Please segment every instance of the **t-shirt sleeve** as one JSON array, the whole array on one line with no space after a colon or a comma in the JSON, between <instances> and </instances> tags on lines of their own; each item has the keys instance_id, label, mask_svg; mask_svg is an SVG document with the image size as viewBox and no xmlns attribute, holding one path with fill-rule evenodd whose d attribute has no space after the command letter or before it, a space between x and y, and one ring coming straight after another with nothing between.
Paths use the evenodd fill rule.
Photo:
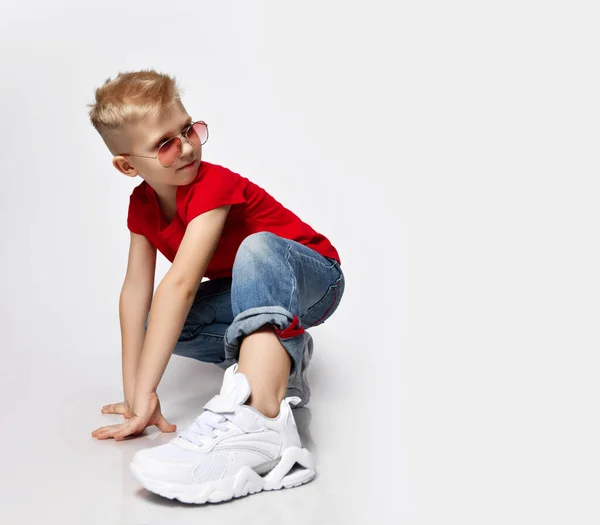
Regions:
<instances>
[{"instance_id":1,"label":"t-shirt sleeve","mask_svg":"<svg viewBox=\"0 0 600 525\"><path fill-rule=\"evenodd\" d=\"M201 214L224 205L232 205L245 203L246 199L244 193L245 184L244 183L245 179L239 175L227 169L220 168L208 171L198 182L193 185L188 195L185 217L186 222L188 223Z\"/></svg>"},{"instance_id":2,"label":"t-shirt sleeve","mask_svg":"<svg viewBox=\"0 0 600 525\"><path fill-rule=\"evenodd\" d=\"M143 235L142 223L141 218L140 211L140 207L135 194L133 192L130 198L127 219L127 226L130 231L139 235Z\"/></svg>"}]
</instances>

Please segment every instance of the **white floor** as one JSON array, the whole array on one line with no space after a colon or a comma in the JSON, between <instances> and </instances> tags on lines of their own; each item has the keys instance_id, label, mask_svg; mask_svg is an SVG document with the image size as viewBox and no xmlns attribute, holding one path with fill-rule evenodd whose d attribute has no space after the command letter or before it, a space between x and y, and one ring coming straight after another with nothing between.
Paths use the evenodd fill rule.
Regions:
<instances>
[{"instance_id":1,"label":"white floor","mask_svg":"<svg viewBox=\"0 0 600 525\"><path fill-rule=\"evenodd\" d=\"M396 375L390 369L383 375L370 365L369 344L361 348L360 339L344 329L351 322L351 309L340 309L338 318L312 330L315 341L315 356L311 365L313 396L310 406L295 411L303 443L317 456L318 476L313 482L298 488L258 494L226 503L196 507L164 499L146 491L131 477L128 463L136 450L160 444L172 438L174 434L162 434L155 428L147 430L147 435L120 442L95 440L89 433L98 426L121 421L121 416L101 415L102 404L119 400L118 366L106 366L96 358L85 358L83 345L80 357L68 362L53 359L51 352L43 354L43 337L38 349L20 350L20 358L13 355L10 362L13 372L4 378L2 389L6 403L1 414L4 431L0 459L2 463L1 494L3 523L119 524L155 524L240 523L241 518L246 523L365 523L377 507L392 523L398 523L408 503L403 462L401 428L399 435L389 434L390 423L384 416L388 409L386 398L382 396L385 382ZM164 414L182 428L196 416L201 406L218 390L223 372L216 367L176 356L171 361L159 389ZM398 410L390 398L394 420ZM111 351L112 359L119 356Z\"/></svg>"}]
</instances>

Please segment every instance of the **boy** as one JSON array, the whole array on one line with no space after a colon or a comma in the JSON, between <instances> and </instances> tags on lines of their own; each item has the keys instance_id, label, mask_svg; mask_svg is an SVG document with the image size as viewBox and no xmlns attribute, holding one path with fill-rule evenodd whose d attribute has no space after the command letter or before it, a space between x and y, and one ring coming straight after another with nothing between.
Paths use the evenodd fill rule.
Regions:
<instances>
[{"instance_id":1,"label":"boy","mask_svg":"<svg viewBox=\"0 0 600 525\"><path fill-rule=\"evenodd\" d=\"M204 410L187 429L166 444L136 452L131 464L132 474L145 488L162 496L192 503L217 502L264 490L296 486L311 480L315 474L312 455L302 447L290 406L307 404L310 393L305 373L314 344L306 329L323 323L336 311L346 286L339 256L332 244L254 183L223 167L202 160L202 147L208 139L208 126L202 121L193 121L184 108L174 78L150 70L120 74L96 90L96 103L90 106L90 120L113 155L113 166L125 175L144 179L131 193L127 222L131 237L127 270L120 298L124 402L102 408L103 413L124 413L126 422L97 429L92 434L95 438L119 440L142 433L147 426L156 425L163 433L177 430L162 414L156 390L172 352L226 368L221 391L204 406ZM153 296L157 249L172 263Z\"/></svg>"}]
</instances>

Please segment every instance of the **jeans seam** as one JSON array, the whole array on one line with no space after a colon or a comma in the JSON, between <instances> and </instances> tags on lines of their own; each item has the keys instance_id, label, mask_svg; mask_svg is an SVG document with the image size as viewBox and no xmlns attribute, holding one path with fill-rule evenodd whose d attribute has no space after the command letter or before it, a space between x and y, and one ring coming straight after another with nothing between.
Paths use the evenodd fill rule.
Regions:
<instances>
[{"instance_id":1,"label":"jeans seam","mask_svg":"<svg viewBox=\"0 0 600 525\"><path fill-rule=\"evenodd\" d=\"M224 336L219 334L213 334L202 331L203 332L201 332L194 336L194 338L199 337L210 337L221 340L224 340Z\"/></svg>"},{"instance_id":2,"label":"jeans seam","mask_svg":"<svg viewBox=\"0 0 600 525\"><path fill-rule=\"evenodd\" d=\"M291 251L291 244L288 244L288 248L285 259L288 266L293 277L293 284L292 291L290 295L290 300L287 309L291 314L291 307L294 293L297 287L297 281L295 273L293 269L289 260L290 255Z\"/></svg>"},{"instance_id":3,"label":"jeans seam","mask_svg":"<svg viewBox=\"0 0 600 525\"><path fill-rule=\"evenodd\" d=\"M331 269L336 267L336 266L335 262L330 264L329 265L321 261L317 258L298 252L297 255L303 257L312 261L318 264L327 269Z\"/></svg>"},{"instance_id":4,"label":"jeans seam","mask_svg":"<svg viewBox=\"0 0 600 525\"><path fill-rule=\"evenodd\" d=\"M340 283L345 279L342 273L335 281L332 285L329 285L326 292L321 299L320 299L308 308L303 317L305 318L317 307L324 302L327 296L332 289L334 289L334 296L333 300L331 304L323 316L319 319L313 323L306 326L313 327L320 321L325 318L338 299L337 294L339 293Z\"/></svg>"},{"instance_id":5,"label":"jeans seam","mask_svg":"<svg viewBox=\"0 0 600 525\"><path fill-rule=\"evenodd\" d=\"M194 338L194 336L189 329L187 324L184 324L183 329L186 333L187 334L187 338L190 339Z\"/></svg>"}]
</instances>

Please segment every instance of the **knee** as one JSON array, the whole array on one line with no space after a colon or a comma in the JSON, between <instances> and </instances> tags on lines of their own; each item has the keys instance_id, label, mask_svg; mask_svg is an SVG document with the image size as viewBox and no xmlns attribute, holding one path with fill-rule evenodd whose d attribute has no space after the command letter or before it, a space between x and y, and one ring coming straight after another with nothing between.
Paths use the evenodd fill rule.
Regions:
<instances>
[{"instance_id":1,"label":"knee","mask_svg":"<svg viewBox=\"0 0 600 525\"><path fill-rule=\"evenodd\" d=\"M234 272L247 270L255 273L259 267L271 264L276 260L278 255L285 253L280 237L270 232L259 232L250 235L244 239L237 251L234 263Z\"/></svg>"},{"instance_id":2,"label":"knee","mask_svg":"<svg viewBox=\"0 0 600 525\"><path fill-rule=\"evenodd\" d=\"M258 257L263 256L273 249L277 236L270 232L265 231L252 234L246 237L242 242L238 250L238 254L243 255L250 255Z\"/></svg>"}]
</instances>

